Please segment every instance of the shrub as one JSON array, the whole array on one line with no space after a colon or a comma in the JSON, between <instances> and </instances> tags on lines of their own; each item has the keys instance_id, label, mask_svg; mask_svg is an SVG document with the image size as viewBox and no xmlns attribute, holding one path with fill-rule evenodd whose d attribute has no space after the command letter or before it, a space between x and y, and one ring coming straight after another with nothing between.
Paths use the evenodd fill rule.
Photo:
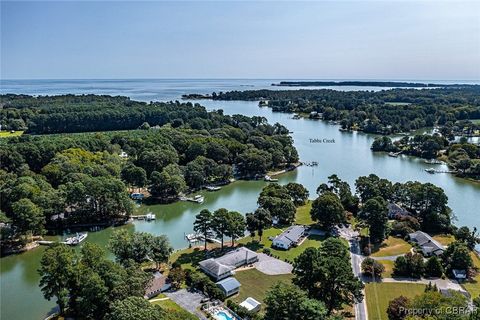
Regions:
<instances>
[{"instance_id":1,"label":"shrub","mask_svg":"<svg viewBox=\"0 0 480 320\"><path fill-rule=\"evenodd\" d=\"M263 253L269 255L270 257L271 253L271 249L269 248L264 248L263 251Z\"/></svg>"}]
</instances>

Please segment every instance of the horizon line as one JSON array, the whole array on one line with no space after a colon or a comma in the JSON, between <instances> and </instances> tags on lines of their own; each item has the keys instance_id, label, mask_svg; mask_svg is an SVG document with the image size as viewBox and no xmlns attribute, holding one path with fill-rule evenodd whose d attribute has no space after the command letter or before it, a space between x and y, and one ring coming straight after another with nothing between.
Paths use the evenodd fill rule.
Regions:
<instances>
[{"instance_id":1,"label":"horizon line","mask_svg":"<svg viewBox=\"0 0 480 320\"><path fill-rule=\"evenodd\" d=\"M411 81L480 81L480 79L411 79L405 78L399 79L377 78L247 78L240 77L238 78L232 78L228 77L224 78L219 77L207 78L196 77L192 78L180 78L162 77L158 78L150 77L140 78L134 77L130 78L125 78L14 78L6 79L0 78L0 81L74 81L97 80L122 81L127 80L198 80L266 80L289 81L289 80L316 81L386 81L390 82Z\"/></svg>"}]
</instances>

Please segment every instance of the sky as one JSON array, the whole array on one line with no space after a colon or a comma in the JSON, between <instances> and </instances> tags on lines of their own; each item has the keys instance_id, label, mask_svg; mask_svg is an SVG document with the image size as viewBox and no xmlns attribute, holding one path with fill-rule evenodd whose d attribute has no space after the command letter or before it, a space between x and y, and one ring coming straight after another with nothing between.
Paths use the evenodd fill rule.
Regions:
<instances>
[{"instance_id":1,"label":"sky","mask_svg":"<svg viewBox=\"0 0 480 320\"><path fill-rule=\"evenodd\" d=\"M53 2L33 1L1 1L0 58L0 75L2 79L68 79L163 78L250 78L273 79L377 79L442 80L480 80L480 1L312 1L212 1L174 1L129 2L125 1L57 1Z\"/></svg>"}]
</instances>

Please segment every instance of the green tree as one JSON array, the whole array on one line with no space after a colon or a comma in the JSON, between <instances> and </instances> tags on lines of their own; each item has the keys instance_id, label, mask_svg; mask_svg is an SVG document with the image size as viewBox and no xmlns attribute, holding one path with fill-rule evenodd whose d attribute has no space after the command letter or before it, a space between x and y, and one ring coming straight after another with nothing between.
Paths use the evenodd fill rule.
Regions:
<instances>
[{"instance_id":1,"label":"green tree","mask_svg":"<svg viewBox=\"0 0 480 320\"><path fill-rule=\"evenodd\" d=\"M150 180L151 182L150 191L153 196L162 198L166 199L173 198L177 197L179 194L187 189L186 183L183 177L180 172L176 172L173 167L178 165L169 165L160 173L156 171L152 172ZM170 174L169 168L173 168L170 171L175 171Z\"/></svg>"},{"instance_id":2,"label":"green tree","mask_svg":"<svg viewBox=\"0 0 480 320\"><path fill-rule=\"evenodd\" d=\"M125 229L120 229L112 233L109 244L109 248L114 254L118 262L124 265L128 265L129 261L132 261L136 263L140 263L146 260L152 253L152 249L154 241L154 238L151 234L142 232L135 232L131 233Z\"/></svg>"},{"instance_id":3,"label":"green tree","mask_svg":"<svg viewBox=\"0 0 480 320\"><path fill-rule=\"evenodd\" d=\"M293 282L303 289L307 291L310 298L313 298L324 302L330 315L333 310L339 310L343 304L351 304L361 299L363 285L359 279L353 274L347 248L339 239L329 238L323 244L320 249L308 248L295 259L293 272L295 276Z\"/></svg>"},{"instance_id":4,"label":"green tree","mask_svg":"<svg viewBox=\"0 0 480 320\"><path fill-rule=\"evenodd\" d=\"M141 188L145 186L147 182L147 176L146 171L142 168L131 164L124 167L121 172L121 176L122 178L128 185Z\"/></svg>"},{"instance_id":5,"label":"green tree","mask_svg":"<svg viewBox=\"0 0 480 320\"><path fill-rule=\"evenodd\" d=\"M161 307L152 304L143 298L139 297L129 297L125 299L113 302L111 306L111 310L107 317L108 319L113 320L165 320L167 317L165 313Z\"/></svg>"},{"instance_id":6,"label":"green tree","mask_svg":"<svg viewBox=\"0 0 480 320\"><path fill-rule=\"evenodd\" d=\"M425 273L427 276L434 277L441 277L444 271L440 260L435 256L433 256L429 258L425 264Z\"/></svg>"},{"instance_id":7,"label":"green tree","mask_svg":"<svg viewBox=\"0 0 480 320\"><path fill-rule=\"evenodd\" d=\"M407 312L410 301L407 297L401 296L398 297L390 301L387 308L387 315L389 320L402 320L406 318L407 314Z\"/></svg>"},{"instance_id":8,"label":"green tree","mask_svg":"<svg viewBox=\"0 0 480 320\"><path fill-rule=\"evenodd\" d=\"M307 320L320 320L328 318L326 309L324 304L318 300L310 299L306 296L305 292L299 289L298 287L280 282L276 284L267 292L265 300L266 307L265 316L266 319L279 320L288 320L292 319Z\"/></svg>"},{"instance_id":9,"label":"green tree","mask_svg":"<svg viewBox=\"0 0 480 320\"><path fill-rule=\"evenodd\" d=\"M387 234L388 220L388 211L386 202L380 197L374 197L365 202L361 210L361 217L366 220L369 227L369 233L370 239L372 243L381 243L385 239Z\"/></svg>"},{"instance_id":10,"label":"green tree","mask_svg":"<svg viewBox=\"0 0 480 320\"><path fill-rule=\"evenodd\" d=\"M332 192L325 192L312 202L312 208L310 214L313 220L316 221L325 228L329 228L339 223L344 222L346 217L344 209L338 197Z\"/></svg>"},{"instance_id":11,"label":"green tree","mask_svg":"<svg viewBox=\"0 0 480 320\"><path fill-rule=\"evenodd\" d=\"M45 230L44 228L45 220L42 209L35 204L29 199L24 198L12 204L13 217L12 215L12 221L15 226L16 232L22 235L31 234L43 234Z\"/></svg>"},{"instance_id":12,"label":"green tree","mask_svg":"<svg viewBox=\"0 0 480 320\"><path fill-rule=\"evenodd\" d=\"M213 216L211 212L207 209L202 209L200 213L196 215L196 217L193 228L194 232L199 233L203 236L204 240L204 250L207 250L207 239L212 237L213 233L212 226L213 220Z\"/></svg>"},{"instance_id":13,"label":"green tree","mask_svg":"<svg viewBox=\"0 0 480 320\"><path fill-rule=\"evenodd\" d=\"M156 268L158 269L160 264L167 262L173 250L172 246L170 244L168 237L165 235L155 236L152 240L150 257L156 264Z\"/></svg>"},{"instance_id":14,"label":"green tree","mask_svg":"<svg viewBox=\"0 0 480 320\"><path fill-rule=\"evenodd\" d=\"M293 200L293 201L296 206L303 205L305 204L308 199L309 193L309 191L302 185L298 183L296 183L290 182L292 183L288 183L285 187Z\"/></svg>"},{"instance_id":15,"label":"green tree","mask_svg":"<svg viewBox=\"0 0 480 320\"><path fill-rule=\"evenodd\" d=\"M229 211L226 217L227 219L227 224L226 235L231 238L231 245L233 248L235 239L239 238L244 236L245 230L246 229L245 220L243 216L238 212L234 211Z\"/></svg>"},{"instance_id":16,"label":"green tree","mask_svg":"<svg viewBox=\"0 0 480 320\"><path fill-rule=\"evenodd\" d=\"M50 247L46 249L40 262L40 267L38 271L40 278L40 285L42 293L47 300L50 300L55 297L60 310L60 314L64 314L69 302L72 297L69 293L72 287L72 283L76 277L76 256L73 250L65 245L59 244Z\"/></svg>"},{"instance_id":17,"label":"green tree","mask_svg":"<svg viewBox=\"0 0 480 320\"><path fill-rule=\"evenodd\" d=\"M477 235L477 229L475 226L472 231L466 226L464 226L455 231L455 236L456 240L463 242L467 245L470 250L474 249L476 244L480 243L480 239Z\"/></svg>"},{"instance_id":18,"label":"green tree","mask_svg":"<svg viewBox=\"0 0 480 320\"><path fill-rule=\"evenodd\" d=\"M385 271L385 267L379 262L372 258L368 257L362 261L361 267L362 271L365 275L370 276L381 277L383 272Z\"/></svg>"},{"instance_id":19,"label":"green tree","mask_svg":"<svg viewBox=\"0 0 480 320\"><path fill-rule=\"evenodd\" d=\"M423 255L409 252L403 256L397 257L394 263L393 273L398 276L404 276L409 277L420 278L424 274L425 270L425 265L423 259Z\"/></svg>"},{"instance_id":20,"label":"green tree","mask_svg":"<svg viewBox=\"0 0 480 320\"><path fill-rule=\"evenodd\" d=\"M449 245L443 254L442 257L447 270L450 271L454 269L464 270L468 270L474 266L473 261L470 255L470 252L468 248L463 242L455 241Z\"/></svg>"},{"instance_id":21,"label":"green tree","mask_svg":"<svg viewBox=\"0 0 480 320\"><path fill-rule=\"evenodd\" d=\"M77 292L78 307L76 311L81 318L90 319L102 319L108 310L109 305L108 296L108 289L105 284L104 280L100 276L100 275L93 270L88 268L80 268L79 277L79 289Z\"/></svg>"},{"instance_id":22,"label":"green tree","mask_svg":"<svg viewBox=\"0 0 480 320\"><path fill-rule=\"evenodd\" d=\"M221 248L223 251L224 237L228 231L228 210L224 208L219 208L221 209L216 210L213 212L212 225L212 229L215 234L221 241Z\"/></svg>"},{"instance_id":23,"label":"green tree","mask_svg":"<svg viewBox=\"0 0 480 320\"><path fill-rule=\"evenodd\" d=\"M264 230L272 225L272 219L269 211L261 207L256 209L254 213L247 213L246 218L246 222L247 230L254 236L256 231L259 237L259 241L261 241Z\"/></svg>"},{"instance_id":24,"label":"green tree","mask_svg":"<svg viewBox=\"0 0 480 320\"><path fill-rule=\"evenodd\" d=\"M171 281L171 286L172 284L173 289L179 289L184 281L185 283L186 276L185 272L179 265L178 267L172 268L171 268L169 273L168 276Z\"/></svg>"}]
</instances>

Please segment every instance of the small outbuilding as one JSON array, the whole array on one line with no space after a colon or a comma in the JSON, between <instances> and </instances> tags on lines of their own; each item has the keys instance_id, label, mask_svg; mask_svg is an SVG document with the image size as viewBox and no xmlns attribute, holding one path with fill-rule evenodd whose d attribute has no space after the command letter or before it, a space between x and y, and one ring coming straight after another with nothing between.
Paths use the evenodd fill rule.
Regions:
<instances>
[{"instance_id":1,"label":"small outbuilding","mask_svg":"<svg viewBox=\"0 0 480 320\"><path fill-rule=\"evenodd\" d=\"M455 278L455 279L462 280L466 279L467 277L467 272L466 270L454 269L453 268L452 273Z\"/></svg>"},{"instance_id":2,"label":"small outbuilding","mask_svg":"<svg viewBox=\"0 0 480 320\"><path fill-rule=\"evenodd\" d=\"M260 311L261 305L261 303L251 297L249 297L239 304L249 311L257 312Z\"/></svg>"},{"instance_id":3,"label":"small outbuilding","mask_svg":"<svg viewBox=\"0 0 480 320\"><path fill-rule=\"evenodd\" d=\"M229 277L229 278L224 279L216 283L217 286L222 290L226 297L228 297L235 294L239 292L241 284L238 281L238 280L233 277Z\"/></svg>"}]
</instances>

